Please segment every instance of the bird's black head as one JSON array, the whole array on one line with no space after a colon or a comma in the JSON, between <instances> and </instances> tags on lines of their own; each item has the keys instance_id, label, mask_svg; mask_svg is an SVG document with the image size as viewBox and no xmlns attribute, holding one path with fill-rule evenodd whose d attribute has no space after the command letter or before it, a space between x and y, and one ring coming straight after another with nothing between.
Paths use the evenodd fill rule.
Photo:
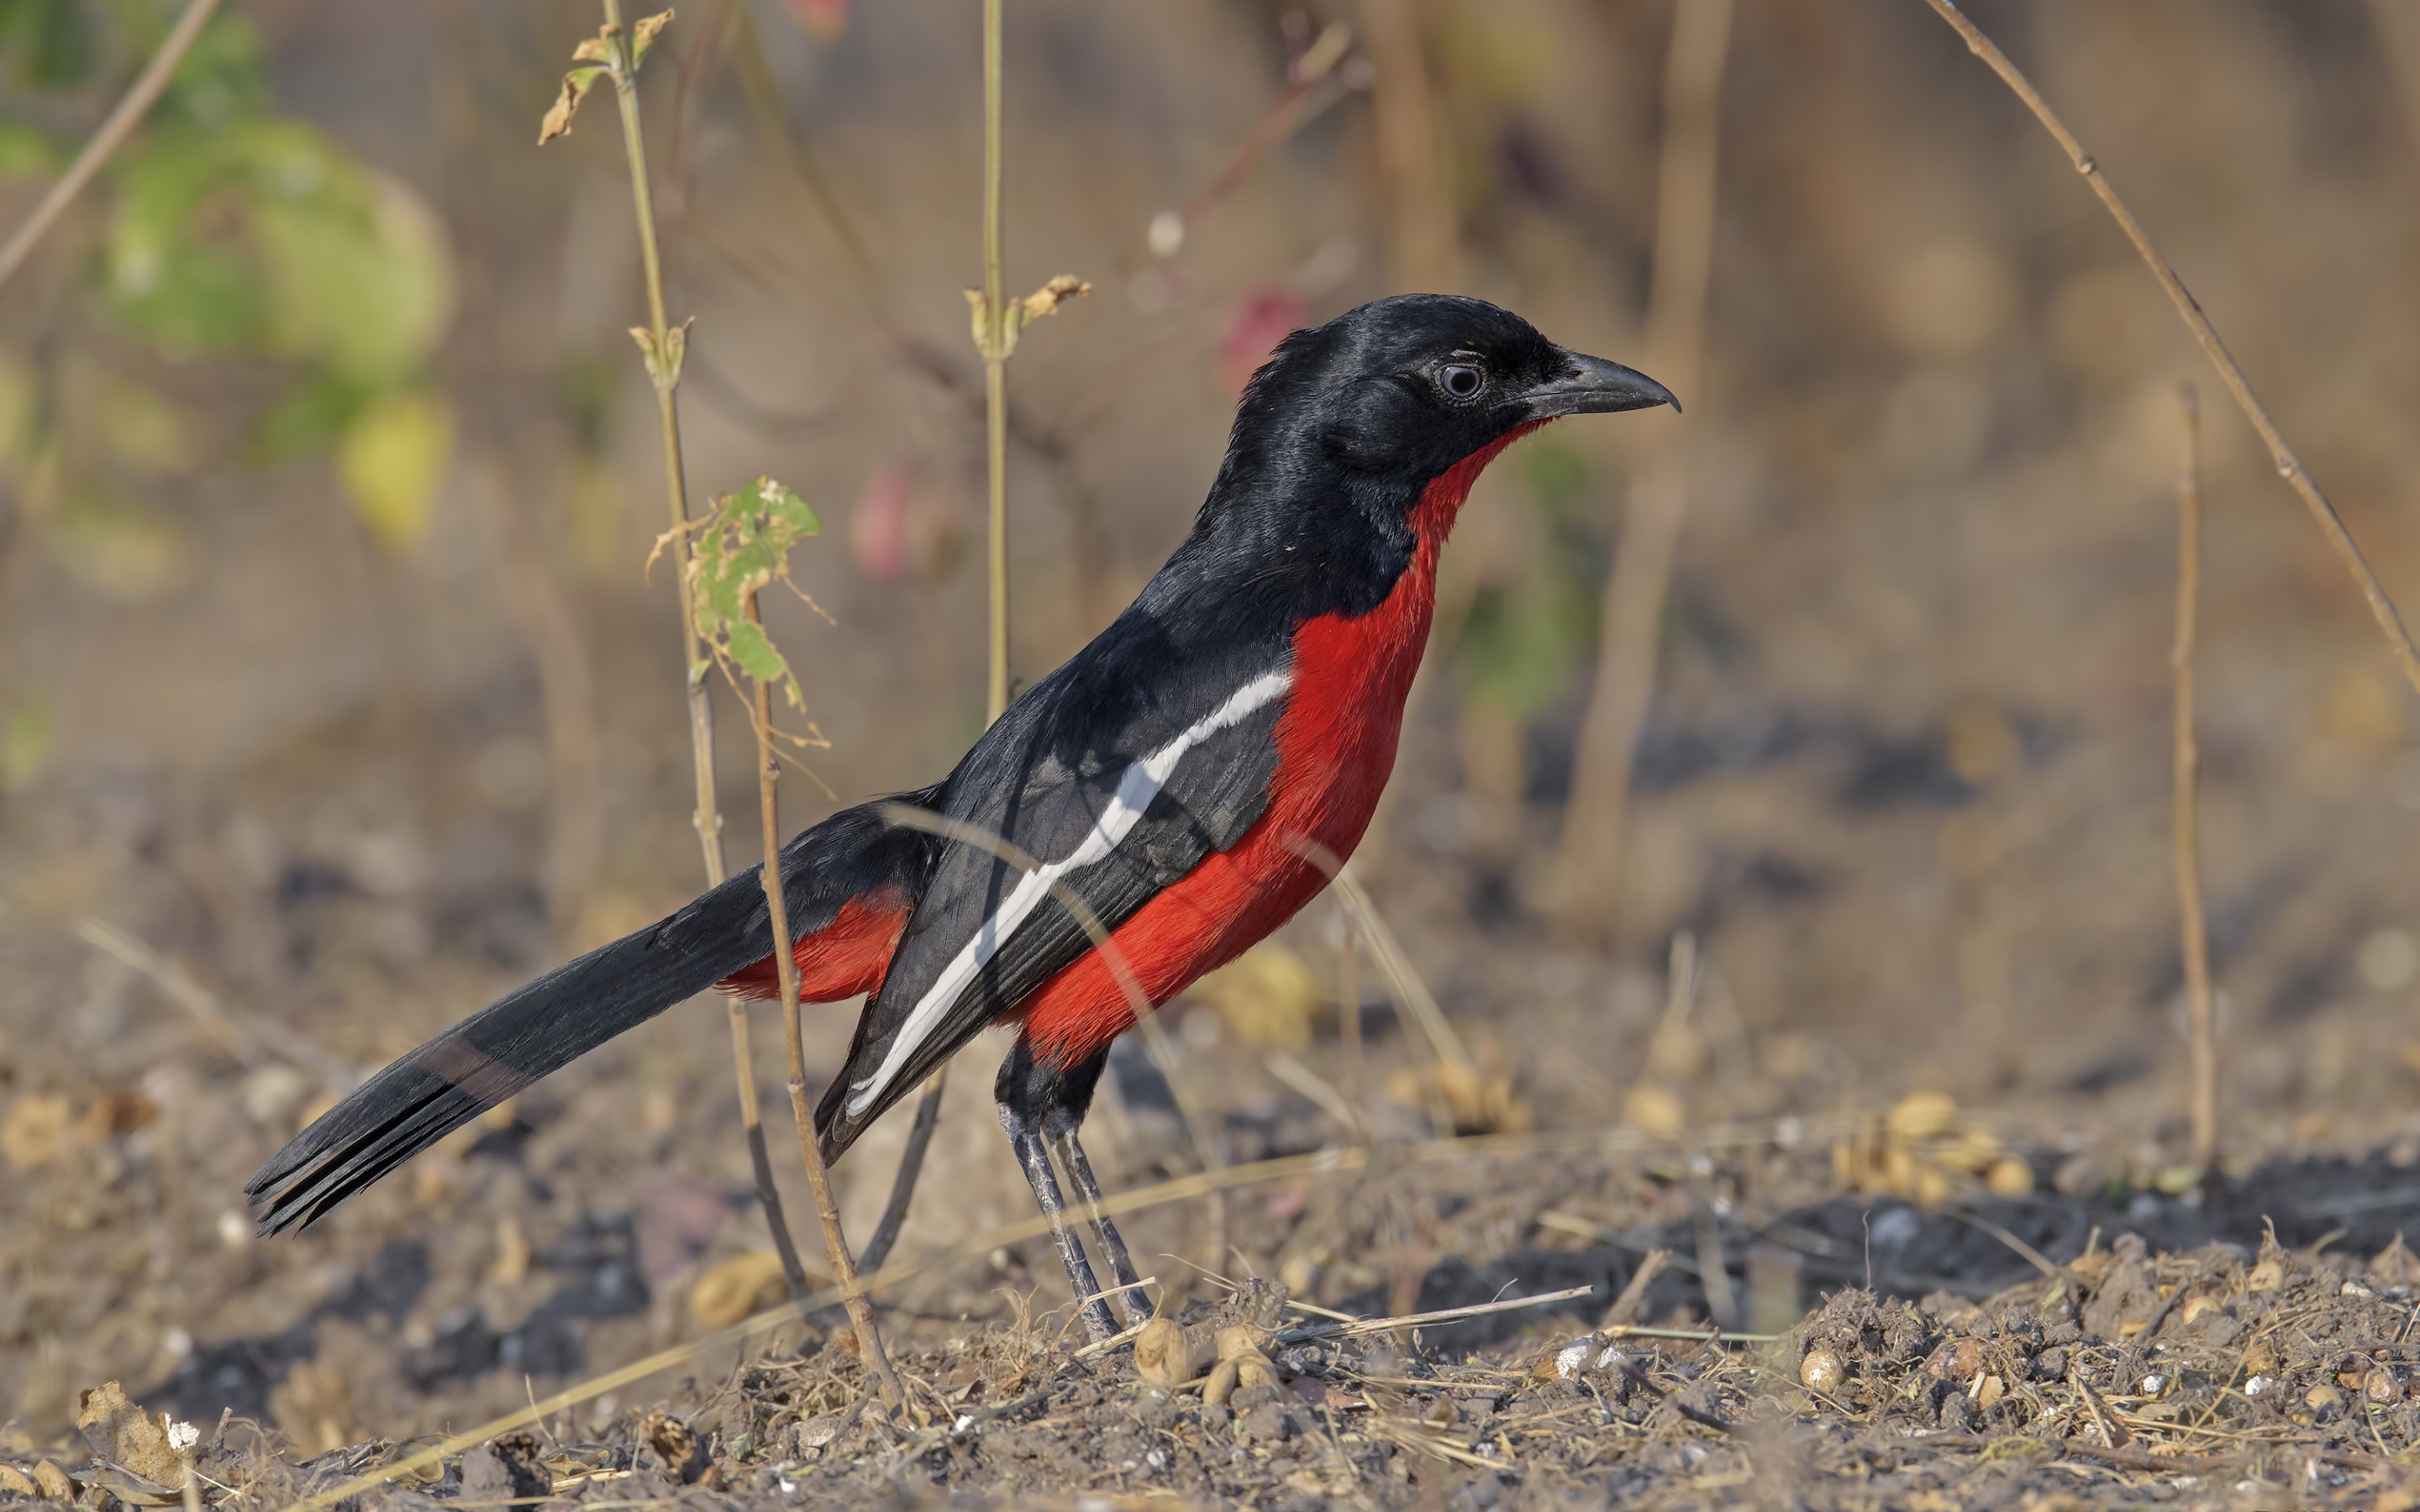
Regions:
<instances>
[{"instance_id":1,"label":"bird's black head","mask_svg":"<svg viewBox=\"0 0 2420 1512\"><path fill-rule=\"evenodd\" d=\"M1421 545L1439 546L1471 478L1493 447L1532 425L1564 415L1641 409L1678 402L1665 387L1625 366L1562 349L1510 311L1468 298L1413 294L1382 300L1286 338L1246 388L1222 465L1188 540L1137 608L1151 612L1202 582L1246 588L1282 618L1317 611L1363 612L1390 593ZM1219 613L1233 612L1233 599L1219 599Z\"/></svg>"},{"instance_id":2,"label":"bird's black head","mask_svg":"<svg viewBox=\"0 0 2420 1512\"><path fill-rule=\"evenodd\" d=\"M1533 423L1564 415L1650 408L1678 402L1662 385L1624 366L1559 347L1520 316L1477 299L1436 295L1404 295L1367 303L1327 323L1289 336L1251 382L1239 408L1233 447L1314 451L1351 474L1418 487L1489 444Z\"/></svg>"}]
</instances>

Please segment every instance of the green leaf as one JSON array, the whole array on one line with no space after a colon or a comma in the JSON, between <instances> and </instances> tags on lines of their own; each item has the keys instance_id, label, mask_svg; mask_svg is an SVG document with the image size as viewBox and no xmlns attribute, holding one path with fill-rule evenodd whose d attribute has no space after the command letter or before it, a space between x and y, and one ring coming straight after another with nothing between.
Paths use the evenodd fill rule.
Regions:
<instances>
[{"instance_id":1,"label":"green leaf","mask_svg":"<svg viewBox=\"0 0 2420 1512\"><path fill-rule=\"evenodd\" d=\"M383 395L355 415L337 440L335 455L339 475L365 527L385 550L400 553L413 548L427 532L438 491L452 458L454 424L453 409L443 395L430 391L412 391Z\"/></svg>"},{"instance_id":2,"label":"green leaf","mask_svg":"<svg viewBox=\"0 0 2420 1512\"><path fill-rule=\"evenodd\" d=\"M256 195L251 217L252 240L259 255L269 297L268 347L274 355L320 360L340 371L370 382L394 381L415 370L438 343L453 309L452 266L442 225L427 206L399 182L328 153L297 151L293 143L266 138L252 147L254 176L266 192Z\"/></svg>"},{"instance_id":3,"label":"green leaf","mask_svg":"<svg viewBox=\"0 0 2420 1512\"><path fill-rule=\"evenodd\" d=\"M76 0L0 0L0 53L8 55L20 85L38 89L70 88L88 78L97 55L87 8Z\"/></svg>"},{"instance_id":4,"label":"green leaf","mask_svg":"<svg viewBox=\"0 0 2420 1512\"><path fill-rule=\"evenodd\" d=\"M0 182L48 176L56 171L65 161L64 156L46 134L31 127L19 123L0 122Z\"/></svg>"},{"instance_id":5,"label":"green leaf","mask_svg":"<svg viewBox=\"0 0 2420 1512\"><path fill-rule=\"evenodd\" d=\"M201 126L216 126L267 114L272 104L258 32L245 17L221 12L210 19L178 64L166 93L155 110L154 122L187 122Z\"/></svg>"},{"instance_id":6,"label":"green leaf","mask_svg":"<svg viewBox=\"0 0 2420 1512\"><path fill-rule=\"evenodd\" d=\"M151 137L121 162L103 259L102 285L105 300L121 321L176 356L245 349L256 343L266 324L267 293L240 244L225 236L204 238L193 229L203 219L203 208L215 203L237 211L247 193L223 142L188 130Z\"/></svg>"},{"instance_id":7,"label":"green leaf","mask_svg":"<svg viewBox=\"0 0 2420 1512\"><path fill-rule=\"evenodd\" d=\"M755 680L769 683L787 683L791 678L790 671L783 656L771 643L760 624L738 620L728 625L726 650L736 664Z\"/></svg>"},{"instance_id":8,"label":"green leaf","mask_svg":"<svg viewBox=\"0 0 2420 1512\"><path fill-rule=\"evenodd\" d=\"M1593 638L1593 606L1584 594L1558 577L1511 587L1490 586L1476 595L1455 649L1458 669L1471 693L1511 715L1524 718L1541 712L1561 692Z\"/></svg>"},{"instance_id":9,"label":"green leaf","mask_svg":"<svg viewBox=\"0 0 2420 1512\"><path fill-rule=\"evenodd\" d=\"M287 389L252 425L246 439L246 452L256 463L273 464L289 461L317 452L335 438L370 403L375 392L361 380L341 373L321 370L307 373Z\"/></svg>"},{"instance_id":10,"label":"green leaf","mask_svg":"<svg viewBox=\"0 0 2420 1512\"><path fill-rule=\"evenodd\" d=\"M438 219L405 186L367 168L324 135L301 122L255 118L222 129L181 128L149 136L121 167L104 261L104 289L119 318L175 355L248 350L330 366L372 386L398 384L415 374L442 335L453 304L452 265Z\"/></svg>"},{"instance_id":11,"label":"green leaf","mask_svg":"<svg viewBox=\"0 0 2420 1512\"><path fill-rule=\"evenodd\" d=\"M819 532L819 521L806 501L785 485L762 476L749 486L716 500L690 558L693 609L700 636L757 681L781 684L792 706L803 706L803 696L794 673L759 625L751 622L747 612L754 594L776 579L789 580L788 550L799 540Z\"/></svg>"}]
</instances>

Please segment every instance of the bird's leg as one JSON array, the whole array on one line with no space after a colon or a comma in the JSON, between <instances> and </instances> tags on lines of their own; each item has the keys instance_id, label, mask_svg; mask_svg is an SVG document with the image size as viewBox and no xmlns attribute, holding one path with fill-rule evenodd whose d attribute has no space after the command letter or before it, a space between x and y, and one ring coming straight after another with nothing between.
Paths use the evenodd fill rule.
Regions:
<instances>
[{"instance_id":1,"label":"bird's leg","mask_svg":"<svg viewBox=\"0 0 2420 1512\"><path fill-rule=\"evenodd\" d=\"M1043 1128L1046 1138L1056 1154L1079 1202L1084 1203L1096 1245L1112 1276L1120 1311L1130 1326L1140 1325L1151 1317L1151 1309L1140 1288L1140 1284L1127 1247L1109 1215L1101 1210L1102 1195L1088 1158L1078 1137L1078 1117L1060 1107L1046 1118Z\"/></svg>"},{"instance_id":2,"label":"bird's leg","mask_svg":"<svg viewBox=\"0 0 2420 1512\"><path fill-rule=\"evenodd\" d=\"M1079 1241L1064 1221L1064 1201L1049 1160L1047 1145L1032 1120L1005 1099L999 1103L1000 1119L1041 1211L1049 1222L1055 1242L1091 1339L1095 1343L1113 1336L1117 1330L1109 1311L1098 1294L1100 1288Z\"/></svg>"}]
</instances>

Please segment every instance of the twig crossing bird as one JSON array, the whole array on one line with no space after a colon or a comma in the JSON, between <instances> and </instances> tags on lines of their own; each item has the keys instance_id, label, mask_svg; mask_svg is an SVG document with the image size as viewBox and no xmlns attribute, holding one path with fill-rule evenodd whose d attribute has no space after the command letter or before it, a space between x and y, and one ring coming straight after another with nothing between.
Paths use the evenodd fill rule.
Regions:
<instances>
[{"instance_id":1,"label":"twig crossing bird","mask_svg":"<svg viewBox=\"0 0 2420 1512\"><path fill-rule=\"evenodd\" d=\"M1405 700L1430 629L1437 556L1476 476L1507 443L1557 417L1678 404L1668 390L1629 368L1559 348L1511 312L1467 298L1411 295L1382 300L1286 338L1244 392L1225 457L1189 535L1131 606L1087 647L1020 696L939 785L844 810L790 841L779 856L803 1000L868 995L847 1058L815 1115L823 1154L836 1160L862 1131L987 1025L1015 1024L1020 1031L995 1084L1000 1115L1096 1339L1115 1331L1083 1247L1067 1223L1052 1155L1088 1207L1100 1194L1078 1134L1113 1040L1133 1025L1137 996L1156 1007L1264 938L1316 895L1360 839L1393 764ZM770 919L754 868L663 920L541 977L395 1062L309 1126L251 1180L263 1234L310 1223L464 1122L579 1056L713 984L774 996ZM1138 1285L1113 1224L1095 1215L1093 1239L1118 1288ZM1119 1289L1122 1309L1140 1318L1140 1292ZM897 824L901 804L928 823Z\"/></svg>"}]
</instances>

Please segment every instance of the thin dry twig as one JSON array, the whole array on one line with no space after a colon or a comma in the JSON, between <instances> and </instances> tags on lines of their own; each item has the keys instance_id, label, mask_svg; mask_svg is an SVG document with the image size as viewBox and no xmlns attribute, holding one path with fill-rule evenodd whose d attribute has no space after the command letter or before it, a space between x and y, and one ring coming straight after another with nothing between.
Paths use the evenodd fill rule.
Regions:
<instances>
[{"instance_id":1,"label":"thin dry twig","mask_svg":"<svg viewBox=\"0 0 2420 1512\"><path fill-rule=\"evenodd\" d=\"M727 874L715 782L713 717L707 674L711 663L698 630L689 567L690 521L686 502L686 474L676 395L688 326L673 327L668 320L663 277L636 88L636 66L622 27L619 0L600 0L611 42L606 56L617 100L633 197L650 323L638 335L657 401L670 528L663 541L671 552L681 619L694 791L692 824L699 840L709 887L721 885ZM809 1285L788 1227L769 1161L753 1069L746 1003L735 994L725 998L741 1119L758 1197L792 1297L803 1296Z\"/></svg>"},{"instance_id":2,"label":"thin dry twig","mask_svg":"<svg viewBox=\"0 0 2420 1512\"><path fill-rule=\"evenodd\" d=\"M178 66L219 5L219 0L192 0L124 97L27 219L0 250L0 285L4 285L113 154L123 144L165 90Z\"/></svg>"},{"instance_id":3,"label":"thin dry twig","mask_svg":"<svg viewBox=\"0 0 2420 1512\"><path fill-rule=\"evenodd\" d=\"M1618 902L1621 858L1637 744L1652 702L1666 599L1689 499L1688 431L1683 422L1668 428L1635 474L1605 594L1599 657L1582 726L1559 854L1555 906L1566 929L1603 930ZM1719 96L1732 17L1732 0L1683 0L1677 9L1667 64L1653 270L1645 345L1649 368L1694 403L1701 363L1717 196Z\"/></svg>"},{"instance_id":4,"label":"thin dry twig","mask_svg":"<svg viewBox=\"0 0 2420 1512\"><path fill-rule=\"evenodd\" d=\"M1602 1319L1599 1331L1626 1328L1633 1323L1644 1306L1648 1289L1660 1273L1667 1268L1671 1258L1669 1251L1662 1248L1652 1248L1643 1256L1624 1287Z\"/></svg>"},{"instance_id":5,"label":"thin dry twig","mask_svg":"<svg viewBox=\"0 0 2420 1512\"><path fill-rule=\"evenodd\" d=\"M1388 291L1456 293L1460 281L1460 254L1457 221L1420 19L1419 0L1362 0L1359 9L1375 74L1373 109L1379 174L1388 216Z\"/></svg>"},{"instance_id":6,"label":"thin dry twig","mask_svg":"<svg viewBox=\"0 0 2420 1512\"><path fill-rule=\"evenodd\" d=\"M861 1361L873 1378L886 1406L895 1410L905 1402L905 1395L888 1359L870 1304L860 1285L816 1138L814 1110L807 1092L798 969L792 948L782 872L777 787L781 769L773 746L769 683L754 679L752 714L757 746L764 860L759 872L768 909L788 1059L787 1089L797 1127L798 1137L832 1270L859 1343ZM760 621L756 594L750 593L745 605L750 622Z\"/></svg>"},{"instance_id":7,"label":"thin dry twig","mask_svg":"<svg viewBox=\"0 0 2420 1512\"><path fill-rule=\"evenodd\" d=\"M1583 1286L1546 1293L1428 1312L1310 1325L1280 1333L1277 1336L1279 1342L1295 1342L1312 1339L1360 1336L1566 1302L1590 1293L1594 1287Z\"/></svg>"},{"instance_id":8,"label":"thin dry twig","mask_svg":"<svg viewBox=\"0 0 2420 1512\"><path fill-rule=\"evenodd\" d=\"M2353 580L2409 683L2420 691L2420 653L2396 608L2342 520L2289 446L2196 301L2071 131L2009 59L1949 0L1926 0L2042 124L2084 177L2162 285L2180 315L2265 445L2277 471L2303 501L2315 525Z\"/></svg>"},{"instance_id":9,"label":"thin dry twig","mask_svg":"<svg viewBox=\"0 0 2420 1512\"><path fill-rule=\"evenodd\" d=\"M167 998L197 1022L206 1039L222 1052L240 1051L249 1058L279 1058L309 1068L332 1091L340 1093L359 1084L362 1073L289 1026L268 1026L232 1010L194 978L181 964L156 951L134 937L94 916L80 916L72 928L81 940L149 980Z\"/></svg>"},{"instance_id":10,"label":"thin dry twig","mask_svg":"<svg viewBox=\"0 0 2420 1512\"><path fill-rule=\"evenodd\" d=\"M2211 966L2200 876L2197 825L2197 750L2194 665L2199 593L2202 522L2197 394L2188 383L2179 388L2183 432L2178 486L2179 568L2175 636L2170 656L2174 686L2173 775L2174 870L2180 908L2180 955L2188 997L2190 1032L2190 1116L2195 1164L2207 1172L2214 1163L2217 1139L2217 1057Z\"/></svg>"},{"instance_id":11,"label":"thin dry twig","mask_svg":"<svg viewBox=\"0 0 2420 1512\"><path fill-rule=\"evenodd\" d=\"M1408 959L1393 933L1348 867L1339 865L1332 873L1332 886L1341 903L1347 908L1400 1005L1409 1011L1439 1058L1466 1072L1476 1065L1466 1045L1446 1019L1433 994Z\"/></svg>"}]
</instances>

